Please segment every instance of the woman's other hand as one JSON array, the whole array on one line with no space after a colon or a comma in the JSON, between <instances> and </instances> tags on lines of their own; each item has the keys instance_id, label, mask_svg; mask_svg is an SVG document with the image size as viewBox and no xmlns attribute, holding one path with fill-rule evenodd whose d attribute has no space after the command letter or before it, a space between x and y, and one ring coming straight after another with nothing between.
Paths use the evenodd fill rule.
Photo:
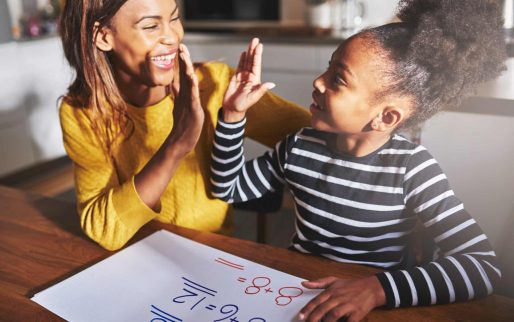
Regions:
<instances>
[{"instance_id":1,"label":"woman's other hand","mask_svg":"<svg viewBox=\"0 0 514 322\"><path fill-rule=\"evenodd\" d=\"M239 63L235 73L231 79L223 100L224 122L236 122L243 119L247 110L259 100L266 92L266 91L275 87L275 83L267 83L261 84L262 55L263 51L263 47L258 38L253 38L251 41L247 50L241 54Z\"/></svg>"},{"instance_id":2,"label":"woman's other hand","mask_svg":"<svg viewBox=\"0 0 514 322\"><path fill-rule=\"evenodd\" d=\"M374 275L366 278L354 280L345 280L333 277L328 277L312 281L306 281L301 284L308 289L325 289L309 302L306 306L302 308L299 314L299 320L309 322L336 322L341 318L346 317L348 322L356 322L360 321L374 308L380 306L385 305L385 294L379 281Z\"/></svg>"},{"instance_id":3,"label":"woman's other hand","mask_svg":"<svg viewBox=\"0 0 514 322\"><path fill-rule=\"evenodd\" d=\"M200 136L202 129L205 115L200 101L198 80L187 47L181 43L179 57L180 83L179 88L174 87L175 97L173 115L174 121L173 128L168 139L174 151L179 157L183 157L194 148Z\"/></svg>"}]
</instances>

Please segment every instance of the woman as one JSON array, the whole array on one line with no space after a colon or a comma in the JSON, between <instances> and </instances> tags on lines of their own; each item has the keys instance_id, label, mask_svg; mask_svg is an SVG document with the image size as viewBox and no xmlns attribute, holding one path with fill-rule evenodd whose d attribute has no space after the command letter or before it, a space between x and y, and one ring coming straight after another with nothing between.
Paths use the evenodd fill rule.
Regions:
<instances>
[{"instance_id":1,"label":"woman","mask_svg":"<svg viewBox=\"0 0 514 322\"><path fill-rule=\"evenodd\" d=\"M109 250L119 249L145 224L153 219L199 230L227 232L231 226L228 204L209 197L209 166L212 141L219 108L232 73L228 66L218 63L208 63L194 68L186 48L181 43L183 31L176 2L172 0L81 0L65 2L61 23L61 36L66 58L76 72L76 76L61 104L60 117L66 151L74 163L76 192L82 228L88 236ZM249 119L247 135L270 146L279 141L281 137L309 123L309 112L268 93L258 103ZM262 45L254 38L245 55L255 57L262 54ZM268 87L262 86L258 90L264 93Z\"/></svg>"}]
</instances>

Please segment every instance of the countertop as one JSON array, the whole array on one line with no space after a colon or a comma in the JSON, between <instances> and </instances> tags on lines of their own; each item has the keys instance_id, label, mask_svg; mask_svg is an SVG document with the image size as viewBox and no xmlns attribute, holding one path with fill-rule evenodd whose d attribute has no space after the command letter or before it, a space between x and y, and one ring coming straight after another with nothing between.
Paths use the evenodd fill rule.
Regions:
<instances>
[{"instance_id":1,"label":"countertop","mask_svg":"<svg viewBox=\"0 0 514 322\"><path fill-rule=\"evenodd\" d=\"M330 29L317 28L297 27L292 26L288 27L273 28L269 27L254 27L242 28L235 30L213 30L209 31L201 30L186 30L185 35L185 41L193 42L212 43L218 43L222 41L227 43L247 41L253 37L259 37L263 43L286 44L307 44L336 45L342 42L345 38L332 35Z\"/></svg>"}]
</instances>

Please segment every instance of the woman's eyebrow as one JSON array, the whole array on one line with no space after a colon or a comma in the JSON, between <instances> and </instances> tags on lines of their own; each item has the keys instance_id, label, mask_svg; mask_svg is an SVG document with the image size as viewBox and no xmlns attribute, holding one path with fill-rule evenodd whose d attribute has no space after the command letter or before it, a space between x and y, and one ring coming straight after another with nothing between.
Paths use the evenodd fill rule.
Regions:
<instances>
[{"instance_id":1,"label":"woman's eyebrow","mask_svg":"<svg viewBox=\"0 0 514 322\"><path fill-rule=\"evenodd\" d=\"M149 16L144 16L139 19L134 23L137 24L142 21L146 19L162 19L162 16L158 15L147 15ZM176 13L178 9L178 5L177 5L170 15L171 16L172 16Z\"/></svg>"},{"instance_id":2,"label":"woman's eyebrow","mask_svg":"<svg viewBox=\"0 0 514 322\"><path fill-rule=\"evenodd\" d=\"M160 19L163 17L159 15L151 15L149 16L144 16L140 18L140 19L135 22L135 24L137 24L142 21L146 19Z\"/></svg>"}]
</instances>

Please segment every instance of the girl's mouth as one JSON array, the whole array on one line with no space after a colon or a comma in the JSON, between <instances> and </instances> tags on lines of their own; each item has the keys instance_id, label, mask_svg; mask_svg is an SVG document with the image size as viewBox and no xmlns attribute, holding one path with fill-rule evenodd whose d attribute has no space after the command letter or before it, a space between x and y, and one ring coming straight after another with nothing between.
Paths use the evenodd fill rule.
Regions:
<instances>
[{"instance_id":1,"label":"girl's mouth","mask_svg":"<svg viewBox=\"0 0 514 322\"><path fill-rule=\"evenodd\" d=\"M323 111L323 108L315 102L313 102L310 106L310 112L312 113L320 111Z\"/></svg>"}]
</instances>

